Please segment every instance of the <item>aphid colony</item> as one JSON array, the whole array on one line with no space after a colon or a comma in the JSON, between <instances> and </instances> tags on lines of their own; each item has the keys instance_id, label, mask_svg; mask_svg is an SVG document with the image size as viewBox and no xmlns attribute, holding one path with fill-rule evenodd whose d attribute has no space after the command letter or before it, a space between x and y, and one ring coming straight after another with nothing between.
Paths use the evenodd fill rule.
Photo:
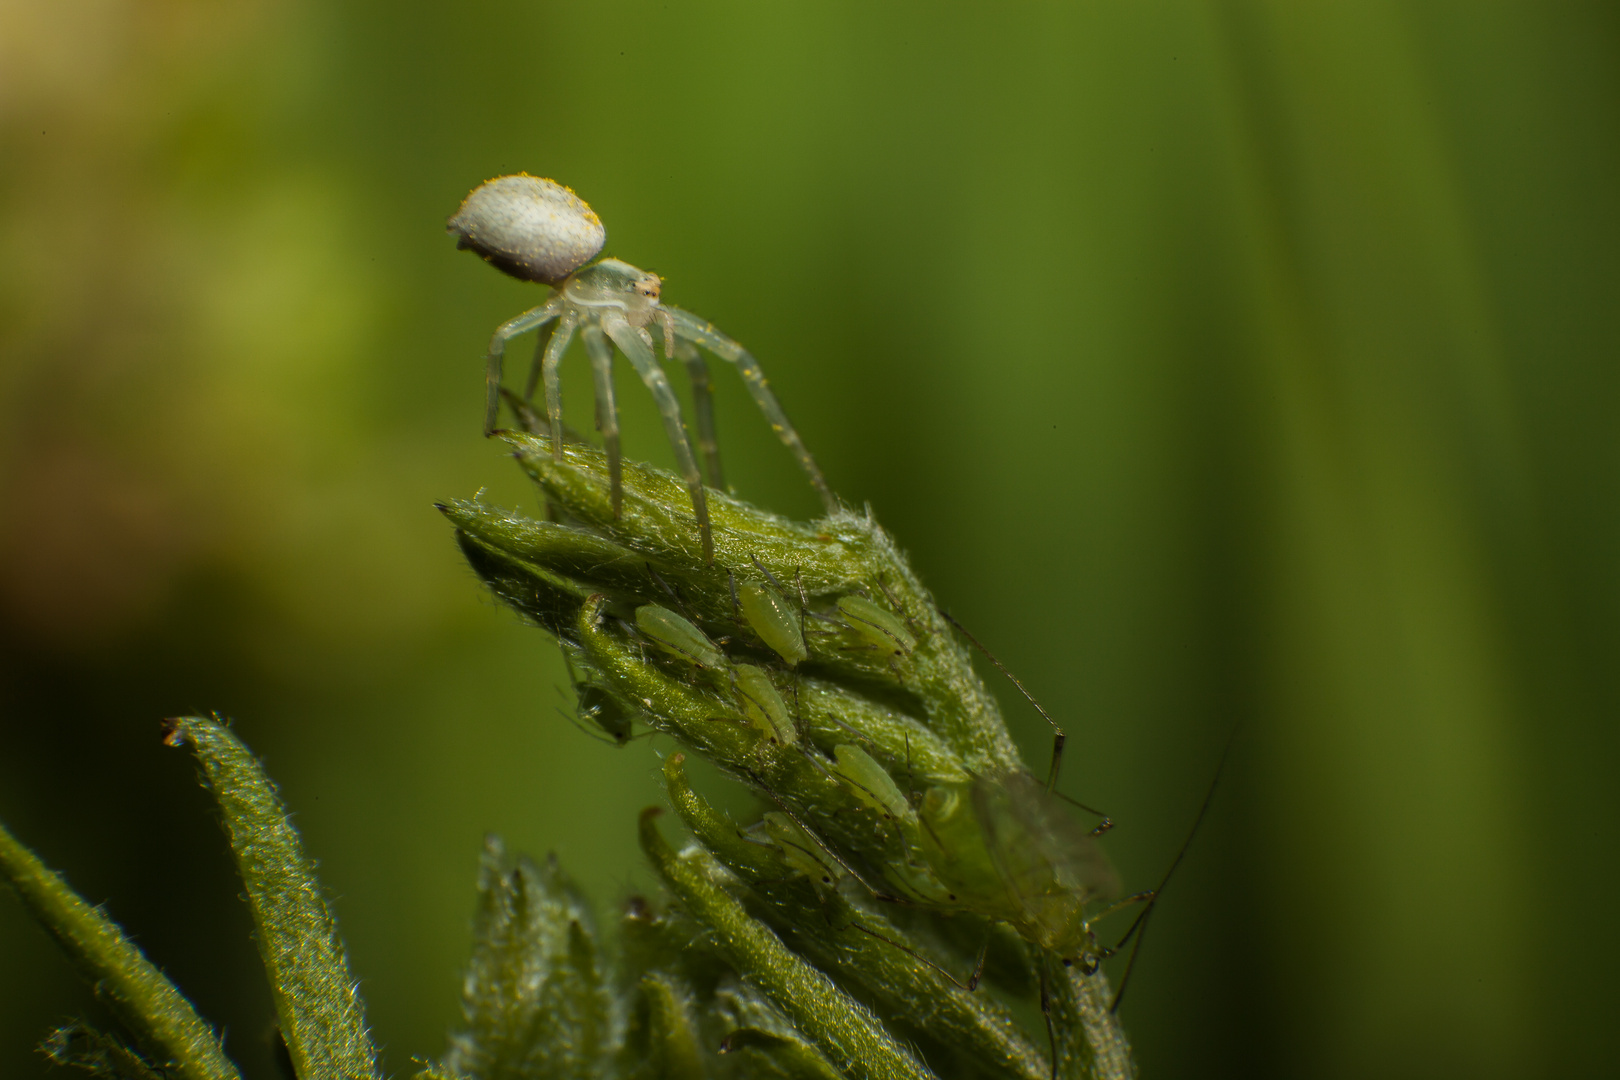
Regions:
<instances>
[{"instance_id":1,"label":"aphid colony","mask_svg":"<svg viewBox=\"0 0 1620 1080\"><path fill-rule=\"evenodd\" d=\"M855 742L834 743L826 771L893 839L878 882L867 881L790 813L768 812L755 831L778 847L791 867L814 882L830 885L853 873L880 897L923 906L969 910L1010 922L1029 940L1068 957L1089 953L1093 947L1085 908L1092 900L1117 898L1118 879L1096 842L1026 772L1011 771L991 781L981 777L930 786L923 792L903 792L889 772ZM756 734L762 759L772 751L799 751L797 722L776 683L759 665L729 662L721 648L692 622L665 607L650 603L635 609L634 624L642 636L668 656L714 677ZM750 583L737 590L756 602L738 604L750 628L791 667L808 657L800 619L771 585ZM870 599L850 594L834 605L847 629L877 656L895 660L913 652L917 642L902 618ZM1034 836L1042 839L1037 849L1024 846Z\"/></svg>"},{"instance_id":2,"label":"aphid colony","mask_svg":"<svg viewBox=\"0 0 1620 1080\"><path fill-rule=\"evenodd\" d=\"M672 488L662 473L626 462L623 511L615 515L607 497L603 453L572 443L558 464L544 430L506 435L559 521L531 522L472 502L447 506L471 565L499 596L556 635L574 674L580 717L622 744L641 726L664 732L740 779L775 806L749 835L776 848L796 873L829 888L851 879L879 902L935 911L965 912L1012 925L1025 940L1087 966L1106 953L1091 936L1097 907L1118 895L1118 880L1093 836L1025 769L959 639L875 522L845 512L809 527L769 515L722 495L714 498L716 561L710 565L665 510Z\"/></svg>"},{"instance_id":3,"label":"aphid colony","mask_svg":"<svg viewBox=\"0 0 1620 1080\"><path fill-rule=\"evenodd\" d=\"M547 301L503 323L493 334L487 353L485 432L495 430L500 402L503 360L509 339L533 329L539 334L524 400L532 399L537 383L543 382L546 414L555 453L560 455L563 437L559 364L577 332L582 338L593 369L596 397L596 420L607 454L616 513L622 487L619 430L612 378L613 348L617 345L654 396L690 498L707 558L712 558L711 528L702 478L682 418L679 402L655 355L655 343L662 343L664 360L681 359L691 379L699 441L713 488L724 489L715 430L709 376L700 348L736 366L756 404L805 471L831 514L838 505L814 460L779 405L758 362L747 350L698 316L661 302L661 278L614 258L596 259L607 237L599 217L569 189L547 179L518 175L493 178L470 193L447 226L460 248L470 249L510 276L553 287Z\"/></svg>"}]
</instances>

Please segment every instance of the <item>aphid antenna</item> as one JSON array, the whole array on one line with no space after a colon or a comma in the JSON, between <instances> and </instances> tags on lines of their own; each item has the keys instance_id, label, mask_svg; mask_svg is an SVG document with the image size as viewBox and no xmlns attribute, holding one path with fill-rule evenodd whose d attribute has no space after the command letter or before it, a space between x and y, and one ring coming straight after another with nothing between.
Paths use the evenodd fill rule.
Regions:
<instances>
[{"instance_id":1,"label":"aphid antenna","mask_svg":"<svg viewBox=\"0 0 1620 1080\"><path fill-rule=\"evenodd\" d=\"M788 591L778 578L760 562L756 555L750 554L750 560L753 564L774 588L779 592L784 593Z\"/></svg>"},{"instance_id":2,"label":"aphid antenna","mask_svg":"<svg viewBox=\"0 0 1620 1080\"><path fill-rule=\"evenodd\" d=\"M862 925L858 921L851 920L847 928L856 930L906 953L928 967L933 969L958 988L969 993L974 992L982 979L987 954L988 942L978 957L975 969L965 983L941 965L914 949L891 939Z\"/></svg>"},{"instance_id":3,"label":"aphid antenna","mask_svg":"<svg viewBox=\"0 0 1620 1080\"><path fill-rule=\"evenodd\" d=\"M1065 732L1017 677L1003 664L959 621L943 608L936 608L942 617L965 636L973 646L983 653L1002 674L1016 687L1054 731L1052 757L1047 784L1048 793L1053 791L1060 771L1062 756L1066 740Z\"/></svg>"},{"instance_id":4,"label":"aphid antenna","mask_svg":"<svg viewBox=\"0 0 1620 1080\"><path fill-rule=\"evenodd\" d=\"M827 719L831 720L834 724L848 732L855 737L857 741L863 742L870 746L875 745L870 738L866 735L840 719L833 713L829 711L826 715Z\"/></svg>"},{"instance_id":5,"label":"aphid antenna","mask_svg":"<svg viewBox=\"0 0 1620 1080\"><path fill-rule=\"evenodd\" d=\"M909 628L920 637L925 635L907 608L902 602L890 589L884 577L880 575L877 580L878 586L891 605L901 616L906 622Z\"/></svg>"},{"instance_id":6,"label":"aphid antenna","mask_svg":"<svg viewBox=\"0 0 1620 1080\"><path fill-rule=\"evenodd\" d=\"M701 622L694 613L687 605L677 589L668 583L653 567L650 563L645 563L645 567L650 576L690 620L695 626Z\"/></svg>"},{"instance_id":7,"label":"aphid antenna","mask_svg":"<svg viewBox=\"0 0 1620 1080\"><path fill-rule=\"evenodd\" d=\"M907 903L905 898L877 890L836 851L831 847L770 788L757 773L747 771L748 778L768 795L783 813L818 843L841 867L876 899L882 902Z\"/></svg>"},{"instance_id":8,"label":"aphid antenna","mask_svg":"<svg viewBox=\"0 0 1620 1080\"><path fill-rule=\"evenodd\" d=\"M1229 735L1213 776L1187 835L1174 858L1144 907L1112 951L1117 952L1134 935L1135 939L1118 989L1110 1006L1110 1012L1117 1012L1126 991L1145 936L1150 918L1169 881L1181 864L1204 821L1210 808L1238 732L1236 725Z\"/></svg>"}]
</instances>

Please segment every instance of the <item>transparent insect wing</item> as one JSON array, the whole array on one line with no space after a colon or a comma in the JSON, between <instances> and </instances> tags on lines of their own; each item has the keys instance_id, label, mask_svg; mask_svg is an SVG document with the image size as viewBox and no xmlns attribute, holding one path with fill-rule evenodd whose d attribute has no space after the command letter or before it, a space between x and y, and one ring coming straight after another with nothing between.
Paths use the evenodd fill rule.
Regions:
<instances>
[{"instance_id":1,"label":"transparent insect wing","mask_svg":"<svg viewBox=\"0 0 1620 1080\"><path fill-rule=\"evenodd\" d=\"M523 280L556 285L597 255L605 244L605 228L590 207L569 189L550 180L524 175L497 177L472 190L448 224L447 231L458 238L458 248L471 249L504 272Z\"/></svg>"},{"instance_id":2,"label":"transparent insect wing","mask_svg":"<svg viewBox=\"0 0 1620 1080\"><path fill-rule=\"evenodd\" d=\"M972 799L992 860L1027 937L1065 954L1086 946L1085 906L1092 901L1116 898L1120 891L1119 877L1096 840L1038 780L1024 772L1009 772L999 776L975 778Z\"/></svg>"}]
</instances>

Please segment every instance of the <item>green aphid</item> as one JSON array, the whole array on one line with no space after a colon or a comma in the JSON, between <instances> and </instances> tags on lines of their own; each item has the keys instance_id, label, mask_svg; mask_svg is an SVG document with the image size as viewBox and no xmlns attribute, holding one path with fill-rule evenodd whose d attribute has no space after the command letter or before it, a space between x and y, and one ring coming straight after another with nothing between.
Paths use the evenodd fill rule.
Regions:
<instances>
[{"instance_id":1,"label":"green aphid","mask_svg":"<svg viewBox=\"0 0 1620 1080\"><path fill-rule=\"evenodd\" d=\"M848 595L837 600L837 606L846 623L883 655L910 654L917 643L902 620L884 608L860 596Z\"/></svg>"},{"instance_id":2,"label":"green aphid","mask_svg":"<svg viewBox=\"0 0 1620 1080\"><path fill-rule=\"evenodd\" d=\"M953 906L957 898L926 864L916 864L901 860L893 860L886 864L886 875L889 881L897 887L903 896L908 896L923 904L935 904L943 906Z\"/></svg>"},{"instance_id":3,"label":"green aphid","mask_svg":"<svg viewBox=\"0 0 1620 1080\"><path fill-rule=\"evenodd\" d=\"M835 765L833 771L850 782L855 797L865 805L896 819L909 820L915 818L909 802L885 769L861 748L852 744L841 744L834 747Z\"/></svg>"},{"instance_id":4,"label":"green aphid","mask_svg":"<svg viewBox=\"0 0 1620 1080\"><path fill-rule=\"evenodd\" d=\"M634 715L626 710L604 689L589 683L576 683L575 690L577 703L576 712L579 718L596 726L616 743L623 745L634 737Z\"/></svg>"},{"instance_id":5,"label":"green aphid","mask_svg":"<svg viewBox=\"0 0 1620 1080\"><path fill-rule=\"evenodd\" d=\"M1088 903L1115 899L1121 890L1118 876L1097 841L1039 781L1023 771L1011 771L993 777L979 776L968 782L930 787L919 808L921 853L936 879L955 897L954 905L1013 925L1025 939L1071 960L1094 954L1095 948L1086 911Z\"/></svg>"},{"instance_id":6,"label":"green aphid","mask_svg":"<svg viewBox=\"0 0 1620 1080\"><path fill-rule=\"evenodd\" d=\"M783 745L791 746L797 743L796 728L784 702L764 671L752 665L738 664L734 670L743 712L752 724L770 738Z\"/></svg>"},{"instance_id":7,"label":"green aphid","mask_svg":"<svg viewBox=\"0 0 1620 1080\"><path fill-rule=\"evenodd\" d=\"M761 823L766 834L782 852L785 859L796 872L804 874L818 889L834 886L845 872L814 838L783 812L772 811L763 814Z\"/></svg>"},{"instance_id":8,"label":"green aphid","mask_svg":"<svg viewBox=\"0 0 1620 1080\"><path fill-rule=\"evenodd\" d=\"M726 658L717 645L692 623L674 612L655 604L649 604L636 608L635 617L637 628L663 650L700 668L717 670L726 667Z\"/></svg>"},{"instance_id":9,"label":"green aphid","mask_svg":"<svg viewBox=\"0 0 1620 1080\"><path fill-rule=\"evenodd\" d=\"M582 652L573 646L563 645L563 657L576 698L575 715L579 721L592 724L619 745L626 745L634 736L634 713L626 709L597 681L592 668L584 662Z\"/></svg>"},{"instance_id":10,"label":"green aphid","mask_svg":"<svg viewBox=\"0 0 1620 1080\"><path fill-rule=\"evenodd\" d=\"M748 624L762 640L792 667L808 658L808 654L798 614L776 590L765 584L746 583L738 586L738 599L744 617Z\"/></svg>"}]
</instances>

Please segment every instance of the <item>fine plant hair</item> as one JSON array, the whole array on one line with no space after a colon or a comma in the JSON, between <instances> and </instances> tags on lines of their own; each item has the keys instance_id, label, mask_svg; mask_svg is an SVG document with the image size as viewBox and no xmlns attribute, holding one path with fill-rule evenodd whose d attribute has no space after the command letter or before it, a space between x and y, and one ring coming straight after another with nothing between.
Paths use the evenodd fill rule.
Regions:
<instances>
[{"instance_id":1,"label":"fine plant hair","mask_svg":"<svg viewBox=\"0 0 1620 1080\"><path fill-rule=\"evenodd\" d=\"M1116 1079L1136 1074L1101 963L1139 896L1126 898L1097 840L1023 763L962 638L871 514L839 508L817 522L794 522L713 490L707 493L711 541L699 534L684 478L626 461L615 485L604 453L576 442L552 443L549 427L519 407L520 430L498 432L547 505L545 521L470 499L440 505L466 561L492 593L559 644L577 702L568 718L626 753L651 754L648 731L673 739L662 760L667 802L631 821L662 892L595 909L554 859L532 860L489 838L482 855L462 1018L438 1061L411 1065L418 1080L717 1080L754 1076L787 1080ZM379 1080L386 1075L344 947L310 859L271 779L226 722L212 716L168 720L164 740L193 754L225 827L251 913L287 1059L297 1080ZM41 1049L55 1064L115 1080L240 1080L217 1032L127 935L0 826L0 874L111 1007L114 1022L101 1029L77 1020L46 1036ZM736 821L711 805L686 777L694 754L757 794L763 813ZM535 722L563 723L539 705Z\"/></svg>"}]
</instances>

